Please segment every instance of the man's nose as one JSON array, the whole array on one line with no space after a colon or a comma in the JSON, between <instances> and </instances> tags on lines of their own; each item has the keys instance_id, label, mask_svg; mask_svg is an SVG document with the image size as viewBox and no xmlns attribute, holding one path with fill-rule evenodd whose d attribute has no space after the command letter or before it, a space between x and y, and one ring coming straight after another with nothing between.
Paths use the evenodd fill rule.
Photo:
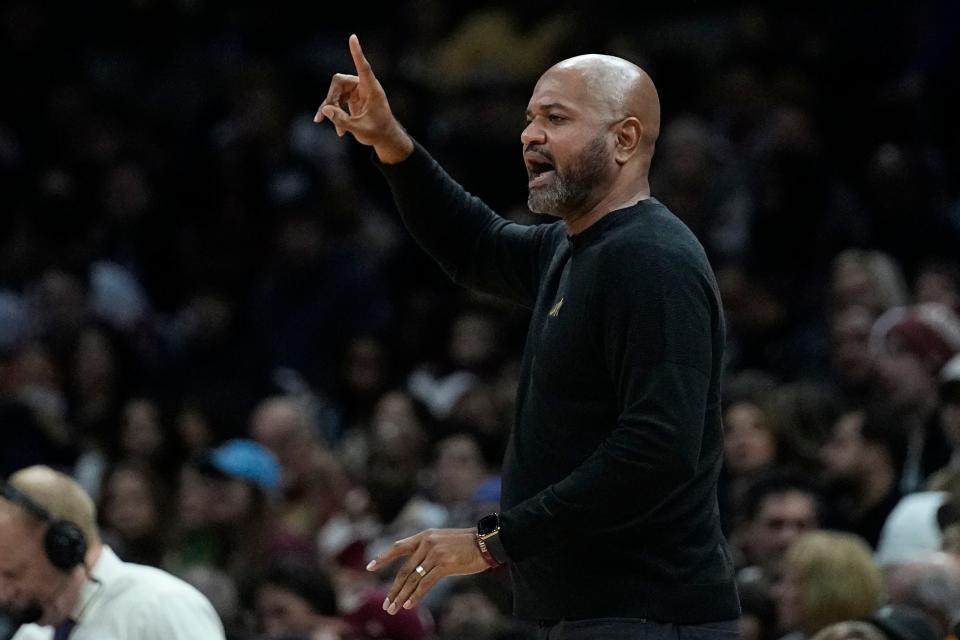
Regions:
<instances>
[{"instance_id":1,"label":"man's nose","mask_svg":"<svg viewBox=\"0 0 960 640\"><path fill-rule=\"evenodd\" d=\"M521 142L525 149L531 143L539 143L541 144L545 142L545 135L542 128L538 126L535 122L530 122L523 130L521 134Z\"/></svg>"}]
</instances>

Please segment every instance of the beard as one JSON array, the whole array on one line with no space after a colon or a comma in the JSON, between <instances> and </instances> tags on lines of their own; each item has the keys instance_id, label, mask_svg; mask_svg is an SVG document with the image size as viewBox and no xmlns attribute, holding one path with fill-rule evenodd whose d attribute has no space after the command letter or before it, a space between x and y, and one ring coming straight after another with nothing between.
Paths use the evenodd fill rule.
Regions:
<instances>
[{"instance_id":1,"label":"beard","mask_svg":"<svg viewBox=\"0 0 960 640\"><path fill-rule=\"evenodd\" d=\"M32 603L21 606L9 606L0 611L0 630L6 625L15 630L21 626L32 623L36 623L43 616L43 609L37 603Z\"/></svg>"},{"instance_id":2,"label":"beard","mask_svg":"<svg viewBox=\"0 0 960 640\"><path fill-rule=\"evenodd\" d=\"M528 206L531 212L565 217L585 213L584 209L591 196L603 182L603 177L607 170L610 154L607 148L605 137L602 133L585 146L569 168L562 168L554 163L554 175L552 181L545 186L529 189ZM549 159L554 159L546 150L538 151Z\"/></svg>"}]
</instances>

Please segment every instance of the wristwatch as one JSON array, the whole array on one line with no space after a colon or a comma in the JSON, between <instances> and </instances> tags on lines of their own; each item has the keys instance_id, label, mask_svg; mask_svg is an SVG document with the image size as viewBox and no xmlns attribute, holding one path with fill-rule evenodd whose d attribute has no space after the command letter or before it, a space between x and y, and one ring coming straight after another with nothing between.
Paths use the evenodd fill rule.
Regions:
<instances>
[{"instance_id":1,"label":"wristwatch","mask_svg":"<svg viewBox=\"0 0 960 640\"><path fill-rule=\"evenodd\" d=\"M501 524L499 513L492 513L480 519L477 525L477 543L484 559L491 567L495 568L507 563L509 559L503 546L500 536Z\"/></svg>"}]
</instances>

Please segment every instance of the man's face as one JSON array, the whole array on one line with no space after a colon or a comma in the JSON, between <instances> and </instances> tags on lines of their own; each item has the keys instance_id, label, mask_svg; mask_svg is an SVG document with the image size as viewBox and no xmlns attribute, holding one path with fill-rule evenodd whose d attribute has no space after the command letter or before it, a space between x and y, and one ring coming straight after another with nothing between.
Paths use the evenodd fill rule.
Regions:
<instances>
[{"instance_id":1,"label":"man's face","mask_svg":"<svg viewBox=\"0 0 960 640\"><path fill-rule=\"evenodd\" d=\"M612 164L609 125L613 115L605 112L597 97L589 94L588 87L579 71L569 69L551 69L544 74L536 86L527 108L527 124L521 136L524 158L528 173L528 205L531 211L565 217L574 217L587 212L607 189Z\"/></svg>"},{"instance_id":2,"label":"man's face","mask_svg":"<svg viewBox=\"0 0 960 640\"><path fill-rule=\"evenodd\" d=\"M767 495L750 527L746 550L751 562L765 566L775 565L780 562L787 549L800 535L817 527L816 505L812 496L801 491L790 490L786 492Z\"/></svg>"},{"instance_id":3,"label":"man's face","mask_svg":"<svg viewBox=\"0 0 960 640\"><path fill-rule=\"evenodd\" d=\"M42 614L39 622L43 624L57 624L69 615L70 607L61 601L68 578L47 560L41 545L43 527L20 514L6 503L0 506L0 607L17 617L33 607L40 607Z\"/></svg>"}]
</instances>

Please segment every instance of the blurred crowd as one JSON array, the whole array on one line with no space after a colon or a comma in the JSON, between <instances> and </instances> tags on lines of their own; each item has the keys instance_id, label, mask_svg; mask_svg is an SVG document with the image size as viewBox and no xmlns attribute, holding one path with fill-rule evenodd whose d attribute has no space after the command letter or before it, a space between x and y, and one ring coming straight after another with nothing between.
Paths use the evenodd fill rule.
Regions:
<instances>
[{"instance_id":1,"label":"blurred crowd","mask_svg":"<svg viewBox=\"0 0 960 640\"><path fill-rule=\"evenodd\" d=\"M949 636L960 617L960 132L960 7L950 1L784 10L716 1L645 10L609 4L404 1L357 18L354 7L325 3L293 9L252 2L117 0L90 3L8 0L0 8L0 476L40 462L72 473L96 499L104 538L123 559L167 568L207 593L234 639L521 640L531 631L509 616L509 582L501 570L443 582L418 609L387 616L380 608L392 572L367 573L364 565L390 542L429 527L470 526L499 503L498 469L511 425L526 312L455 288L405 234L367 150L311 122L332 73L351 70L346 35L357 31L402 123L471 191L516 222L542 223L526 210L526 178L518 144L526 101L538 75L556 60L589 50L621 55L648 69L660 91L665 119L652 171L652 191L695 231L711 257L724 300L728 332L725 404L726 462L718 501L739 569L743 640L933 640Z\"/></svg>"}]
</instances>

